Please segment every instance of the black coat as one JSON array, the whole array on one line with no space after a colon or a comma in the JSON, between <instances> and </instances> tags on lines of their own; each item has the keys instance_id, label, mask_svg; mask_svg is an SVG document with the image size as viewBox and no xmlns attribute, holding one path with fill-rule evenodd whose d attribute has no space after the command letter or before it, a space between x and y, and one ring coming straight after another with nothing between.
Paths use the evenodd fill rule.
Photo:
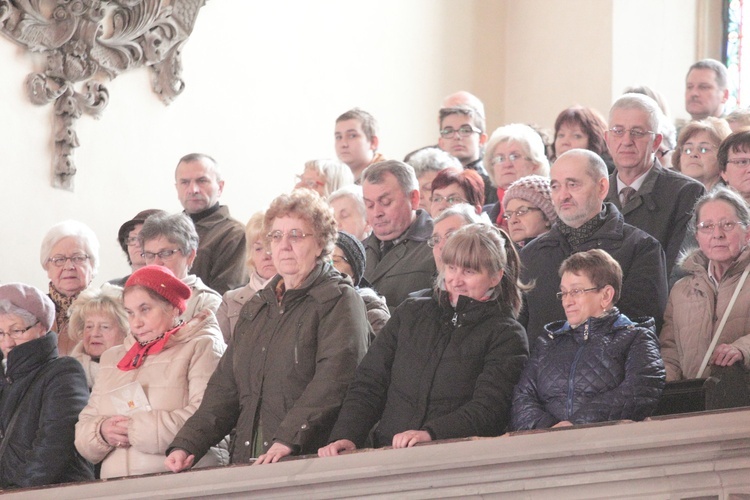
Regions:
<instances>
[{"instance_id":1,"label":"black coat","mask_svg":"<svg viewBox=\"0 0 750 500\"><path fill-rule=\"evenodd\" d=\"M357 369L355 380L349 389L329 441L347 439L362 447L371 428L380 421L374 435L375 446L390 446L395 434L408 430L427 430L435 440L473 436L495 436L504 432L509 420L512 392L528 355L528 348L523 329L497 301L481 302L461 296L455 309L448 302L444 292L439 300L436 296L408 299L399 307L376 339Z\"/></svg>"},{"instance_id":2,"label":"black coat","mask_svg":"<svg viewBox=\"0 0 750 500\"><path fill-rule=\"evenodd\" d=\"M9 440L6 450L0 458L0 488L29 487L70 482L94 480L92 465L79 455L74 445L75 426L79 413L87 404L89 393L84 371L79 362L70 357L58 357L56 332L49 332L45 336L19 345L8 353L7 370L0 383L0 435L4 435L14 412L27 391L28 395L22 404L19 416L10 435L4 438Z\"/></svg>"},{"instance_id":3,"label":"black coat","mask_svg":"<svg viewBox=\"0 0 750 500\"><path fill-rule=\"evenodd\" d=\"M573 330L565 320L547 325L547 334L539 337L533 353L514 392L511 428L517 430L548 428L561 421L570 421L573 425L623 419L642 420L650 415L656 407L665 383L665 371L652 318L643 318L639 324L633 322L615 308L611 314L601 318L591 318Z\"/></svg>"},{"instance_id":4,"label":"black coat","mask_svg":"<svg viewBox=\"0 0 750 500\"><path fill-rule=\"evenodd\" d=\"M548 232L537 237L522 248L519 254L523 265L521 279L528 283L533 281L536 285L524 297L524 307L519 320L526 328L532 352L535 347L534 341L544 330L545 325L565 316L562 304L556 297L560 284L558 270L563 261L573 253L598 248L608 252L621 266L623 274L622 292L618 305L622 313L630 317L650 316L657 320L657 332L661 325L668 297L666 267L664 253L658 241L643 231L625 223L623 217L614 205L605 203L607 209L605 222L590 240L575 248L571 246L555 224Z\"/></svg>"}]
</instances>

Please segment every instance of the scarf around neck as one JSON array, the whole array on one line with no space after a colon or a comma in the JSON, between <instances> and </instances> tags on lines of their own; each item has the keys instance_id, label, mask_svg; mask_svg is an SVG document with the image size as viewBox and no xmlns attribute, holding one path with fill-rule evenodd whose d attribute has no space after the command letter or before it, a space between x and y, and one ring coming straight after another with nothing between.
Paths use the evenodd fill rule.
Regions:
<instances>
[{"instance_id":1,"label":"scarf around neck","mask_svg":"<svg viewBox=\"0 0 750 500\"><path fill-rule=\"evenodd\" d=\"M49 286L49 296L55 306L55 318L54 331L62 334L69 323L68 310L79 294L69 297L58 291L50 281Z\"/></svg>"},{"instance_id":2,"label":"scarf around neck","mask_svg":"<svg viewBox=\"0 0 750 500\"><path fill-rule=\"evenodd\" d=\"M156 338L143 343L136 341L117 365L120 370L125 371L136 369L143 365L147 356L157 354L163 350L171 336L182 328L185 324L181 322L178 326Z\"/></svg>"}]
</instances>

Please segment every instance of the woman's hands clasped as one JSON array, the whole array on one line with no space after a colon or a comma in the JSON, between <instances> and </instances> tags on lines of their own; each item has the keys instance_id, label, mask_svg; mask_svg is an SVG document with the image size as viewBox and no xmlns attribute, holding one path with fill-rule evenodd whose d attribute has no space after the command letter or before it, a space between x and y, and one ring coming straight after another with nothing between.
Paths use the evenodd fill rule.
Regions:
<instances>
[{"instance_id":1,"label":"woman's hands clasped","mask_svg":"<svg viewBox=\"0 0 750 500\"><path fill-rule=\"evenodd\" d=\"M124 416L118 415L107 418L102 423L100 432L105 441L111 446L118 448L125 448L130 446L128 435L128 426L130 419Z\"/></svg>"}]
</instances>

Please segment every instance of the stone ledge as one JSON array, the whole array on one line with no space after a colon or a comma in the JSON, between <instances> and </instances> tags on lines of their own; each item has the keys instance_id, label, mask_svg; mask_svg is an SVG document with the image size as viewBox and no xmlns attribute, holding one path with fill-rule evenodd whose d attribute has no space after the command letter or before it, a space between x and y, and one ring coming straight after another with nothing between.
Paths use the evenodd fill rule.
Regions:
<instances>
[{"instance_id":1,"label":"stone ledge","mask_svg":"<svg viewBox=\"0 0 750 500\"><path fill-rule=\"evenodd\" d=\"M522 498L683 498L702 496L727 498L750 493L750 408L688 415L677 418L659 418L647 422L586 426L526 434L438 443L402 450L375 450L322 459L316 458L293 460L268 466L238 466L199 470L178 474L164 474L14 492L12 497L33 499L94 498L238 498L252 496L267 498L342 498L363 496L413 498L483 497Z\"/></svg>"}]
</instances>

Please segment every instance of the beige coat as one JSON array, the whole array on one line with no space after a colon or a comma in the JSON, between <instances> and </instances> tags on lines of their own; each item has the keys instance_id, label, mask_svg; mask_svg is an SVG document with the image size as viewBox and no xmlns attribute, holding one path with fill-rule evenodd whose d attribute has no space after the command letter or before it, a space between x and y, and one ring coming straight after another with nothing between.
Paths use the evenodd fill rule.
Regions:
<instances>
[{"instance_id":1,"label":"beige coat","mask_svg":"<svg viewBox=\"0 0 750 500\"><path fill-rule=\"evenodd\" d=\"M750 246L738 256L737 261L728 269L718 286L718 295L710 281L707 270L708 260L703 253L697 250L688 255L681 266L690 274L677 282L670 293L660 337L661 345L661 353L665 364L668 381L695 378L717 328L722 319L740 278L746 266L750 265ZM717 344L731 344L743 353L745 369L750 368L750 315L748 311L750 304L750 277L745 283L733 307ZM710 375L709 368L702 376Z\"/></svg>"},{"instance_id":2,"label":"beige coat","mask_svg":"<svg viewBox=\"0 0 750 500\"><path fill-rule=\"evenodd\" d=\"M264 288L271 278L267 279L263 279L257 272L252 271L249 282L245 286L232 290L226 292L223 296L221 304L216 314L219 325L227 344L230 342L242 308L258 291Z\"/></svg>"},{"instance_id":3,"label":"beige coat","mask_svg":"<svg viewBox=\"0 0 750 500\"><path fill-rule=\"evenodd\" d=\"M98 374L99 370L99 362L95 360L84 351L82 340L75 345L75 346L69 356L79 361L83 367L86 377L88 388L91 390Z\"/></svg>"},{"instance_id":4,"label":"beige coat","mask_svg":"<svg viewBox=\"0 0 750 500\"><path fill-rule=\"evenodd\" d=\"M191 288L191 298L188 300L186 310L179 318L186 323L198 313L206 309L211 310L215 315L221 303L222 297L217 292L205 285L201 279L193 274L191 274L181 281Z\"/></svg>"},{"instance_id":5,"label":"beige coat","mask_svg":"<svg viewBox=\"0 0 750 500\"><path fill-rule=\"evenodd\" d=\"M136 475L168 471L164 466L166 449L185 422L199 407L208 381L226 348L215 317L210 311L203 311L170 338L164 350L147 358L140 368L129 371L121 371L116 366L136 340L131 335L127 336L124 344L107 350L101 358L101 367L88 404L81 413L76 428L75 446L83 456L94 463L102 462L101 477L106 478ZM107 393L134 381L139 381L153 409L130 414L128 435L131 446L127 448L116 448L105 442L100 432L103 421L115 414L113 399ZM197 467L228 464L227 448L212 447Z\"/></svg>"}]
</instances>

